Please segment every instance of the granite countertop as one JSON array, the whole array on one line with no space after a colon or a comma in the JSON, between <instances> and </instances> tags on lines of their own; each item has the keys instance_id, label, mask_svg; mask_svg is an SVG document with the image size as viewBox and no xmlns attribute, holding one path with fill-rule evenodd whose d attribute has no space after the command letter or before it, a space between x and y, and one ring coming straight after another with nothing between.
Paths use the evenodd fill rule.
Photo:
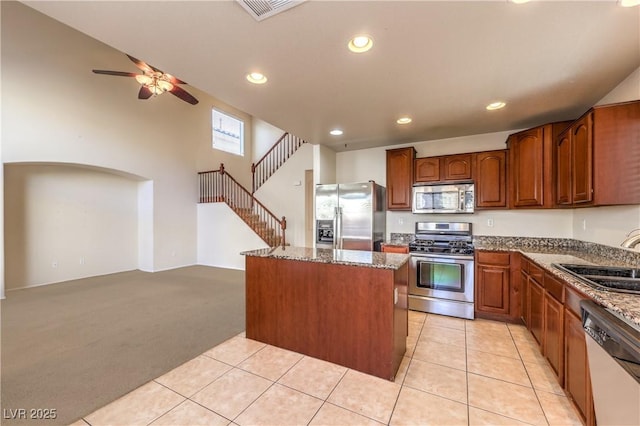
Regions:
<instances>
[{"instance_id":1,"label":"granite countertop","mask_svg":"<svg viewBox=\"0 0 640 426\"><path fill-rule=\"evenodd\" d=\"M588 296L600 304L640 327L640 295L594 289L577 278L551 265L556 263L586 264L631 267L640 267L640 253L592 243L588 243L565 239L541 239L541 244L531 243L530 239L521 242L515 239L501 238L487 240L480 238L474 242L477 250L508 251L518 251L550 273L561 279L580 292Z\"/></svg>"},{"instance_id":2,"label":"granite countertop","mask_svg":"<svg viewBox=\"0 0 640 426\"><path fill-rule=\"evenodd\" d=\"M411 258L408 254L388 253L352 250L328 249L286 246L282 247L268 248L242 252L241 254L247 256L266 257L311 262L326 263L397 270Z\"/></svg>"}]
</instances>

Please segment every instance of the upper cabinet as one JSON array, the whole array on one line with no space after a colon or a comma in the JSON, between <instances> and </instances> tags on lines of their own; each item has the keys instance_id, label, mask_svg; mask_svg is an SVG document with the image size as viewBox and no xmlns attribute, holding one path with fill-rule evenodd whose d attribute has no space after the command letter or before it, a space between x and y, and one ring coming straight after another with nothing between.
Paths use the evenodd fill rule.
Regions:
<instances>
[{"instance_id":1,"label":"upper cabinet","mask_svg":"<svg viewBox=\"0 0 640 426\"><path fill-rule=\"evenodd\" d=\"M570 205L582 203L591 203L593 199L592 172L593 168L592 157L592 121L593 113L590 112L575 122L566 130L559 135L555 142L556 182L556 201L558 205Z\"/></svg>"},{"instance_id":2,"label":"upper cabinet","mask_svg":"<svg viewBox=\"0 0 640 426\"><path fill-rule=\"evenodd\" d=\"M506 178L507 168L506 162L507 160L507 150L497 150L493 151L481 152L474 154L475 160L475 202L477 208L507 208L506 190L507 184Z\"/></svg>"},{"instance_id":3,"label":"upper cabinet","mask_svg":"<svg viewBox=\"0 0 640 426\"><path fill-rule=\"evenodd\" d=\"M559 122L545 125L510 135L507 141L509 152L509 166L510 208L552 208L555 204L555 190L553 168L553 143L557 136L570 125L570 122Z\"/></svg>"},{"instance_id":4,"label":"upper cabinet","mask_svg":"<svg viewBox=\"0 0 640 426\"><path fill-rule=\"evenodd\" d=\"M411 210L412 189L414 174L414 169L415 149L410 147L388 150L386 150L386 171L387 175L386 180L387 210Z\"/></svg>"},{"instance_id":5,"label":"upper cabinet","mask_svg":"<svg viewBox=\"0 0 640 426\"><path fill-rule=\"evenodd\" d=\"M555 140L557 204L568 206L593 206L635 204L640 203L640 111L640 101L630 102L594 107L574 123Z\"/></svg>"},{"instance_id":6,"label":"upper cabinet","mask_svg":"<svg viewBox=\"0 0 640 426\"><path fill-rule=\"evenodd\" d=\"M457 154L454 155L419 158L415 160L415 182L419 183L438 182L455 181L472 180L472 166L473 154Z\"/></svg>"},{"instance_id":7,"label":"upper cabinet","mask_svg":"<svg viewBox=\"0 0 640 426\"><path fill-rule=\"evenodd\" d=\"M436 182L440 180L440 157L427 157L425 158L419 158L415 160L415 182Z\"/></svg>"}]
</instances>

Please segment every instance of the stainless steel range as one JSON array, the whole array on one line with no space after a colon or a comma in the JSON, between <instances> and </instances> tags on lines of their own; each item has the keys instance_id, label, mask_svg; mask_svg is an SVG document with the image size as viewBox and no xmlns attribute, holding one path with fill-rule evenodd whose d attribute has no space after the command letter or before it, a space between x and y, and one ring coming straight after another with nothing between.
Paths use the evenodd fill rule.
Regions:
<instances>
[{"instance_id":1,"label":"stainless steel range","mask_svg":"<svg viewBox=\"0 0 640 426\"><path fill-rule=\"evenodd\" d=\"M409 244L410 255L409 308L415 310L469 319L474 319L474 264L472 234L472 224L464 222L416 222L415 237Z\"/></svg>"}]
</instances>

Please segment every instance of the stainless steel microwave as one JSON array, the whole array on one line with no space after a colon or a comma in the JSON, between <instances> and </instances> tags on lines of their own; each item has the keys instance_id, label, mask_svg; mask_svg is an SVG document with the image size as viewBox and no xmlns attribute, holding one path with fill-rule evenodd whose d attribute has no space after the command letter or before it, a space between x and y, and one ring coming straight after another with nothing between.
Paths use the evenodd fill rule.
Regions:
<instances>
[{"instance_id":1,"label":"stainless steel microwave","mask_svg":"<svg viewBox=\"0 0 640 426\"><path fill-rule=\"evenodd\" d=\"M413 185L412 213L474 213L474 184L470 182L464 183L417 185Z\"/></svg>"}]
</instances>

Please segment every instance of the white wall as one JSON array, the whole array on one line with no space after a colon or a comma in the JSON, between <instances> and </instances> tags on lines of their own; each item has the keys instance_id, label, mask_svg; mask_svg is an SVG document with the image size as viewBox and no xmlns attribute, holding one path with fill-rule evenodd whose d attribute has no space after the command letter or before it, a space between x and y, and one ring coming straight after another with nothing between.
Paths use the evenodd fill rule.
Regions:
<instances>
[{"instance_id":1,"label":"white wall","mask_svg":"<svg viewBox=\"0 0 640 426\"><path fill-rule=\"evenodd\" d=\"M6 256L6 270L7 290L28 287L109 273L137 269L138 262L138 181L101 171L63 165L10 165L5 166L7 206L5 221L7 251Z\"/></svg>"},{"instance_id":2,"label":"white wall","mask_svg":"<svg viewBox=\"0 0 640 426\"><path fill-rule=\"evenodd\" d=\"M265 204L267 208L275 214L278 218L285 217L287 222L286 237L288 243L295 246L302 246L311 245L313 242L306 243L305 238L305 170L313 169L313 162L314 146L307 143L302 145L256 192L255 196Z\"/></svg>"},{"instance_id":3,"label":"white wall","mask_svg":"<svg viewBox=\"0 0 640 426\"><path fill-rule=\"evenodd\" d=\"M229 173L250 189L251 139L251 117L190 86L184 88L201 101L194 107L169 94L142 101L137 99L138 86L134 79L93 74L92 69L118 70L136 72L136 68L124 54L57 22L17 2L1 2L2 14L2 159L3 163L65 163L86 165L115 170L138 176L149 182L147 205L150 210L143 217L147 231L146 244L139 247L148 253L136 254L133 258L145 260L139 266L146 270L160 270L195 264L196 256L198 171L216 169L223 161ZM242 157L211 149L211 109L212 105L245 119L246 155ZM45 271L30 271L30 276L42 276ZM13 206L7 204L4 209L7 215ZM14 248L7 243L4 254ZM3 181L5 191L13 190Z\"/></svg>"},{"instance_id":4,"label":"white wall","mask_svg":"<svg viewBox=\"0 0 640 426\"><path fill-rule=\"evenodd\" d=\"M254 118L253 121L253 145L252 162L254 163L261 159L264 155L279 139L279 138L286 132L264 121Z\"/></svg>"},{"instance_id":5,"label":"white wall","mask_svg":"<svg viewBox=\"0 0 640 426\"><path fill-rule=\"evenodd\" d=\"M269 247L225 204L221 203L199 204L197 208L198 236L197 240L198 264L211 266L245 270L245 265L244 257L239 252Z\"/></svg>"},{"instance_id":6,"label":"white wall","mask_svg":"<svg viewBox=\"0 0 640 426\"><path fill-rule=\"evenodd\" d=\"M335 151L322 145L313 145L313 164L314 184L327 184L336 183L337 172L336 163L337 157Z\"/></svg>"}]
</instances>

